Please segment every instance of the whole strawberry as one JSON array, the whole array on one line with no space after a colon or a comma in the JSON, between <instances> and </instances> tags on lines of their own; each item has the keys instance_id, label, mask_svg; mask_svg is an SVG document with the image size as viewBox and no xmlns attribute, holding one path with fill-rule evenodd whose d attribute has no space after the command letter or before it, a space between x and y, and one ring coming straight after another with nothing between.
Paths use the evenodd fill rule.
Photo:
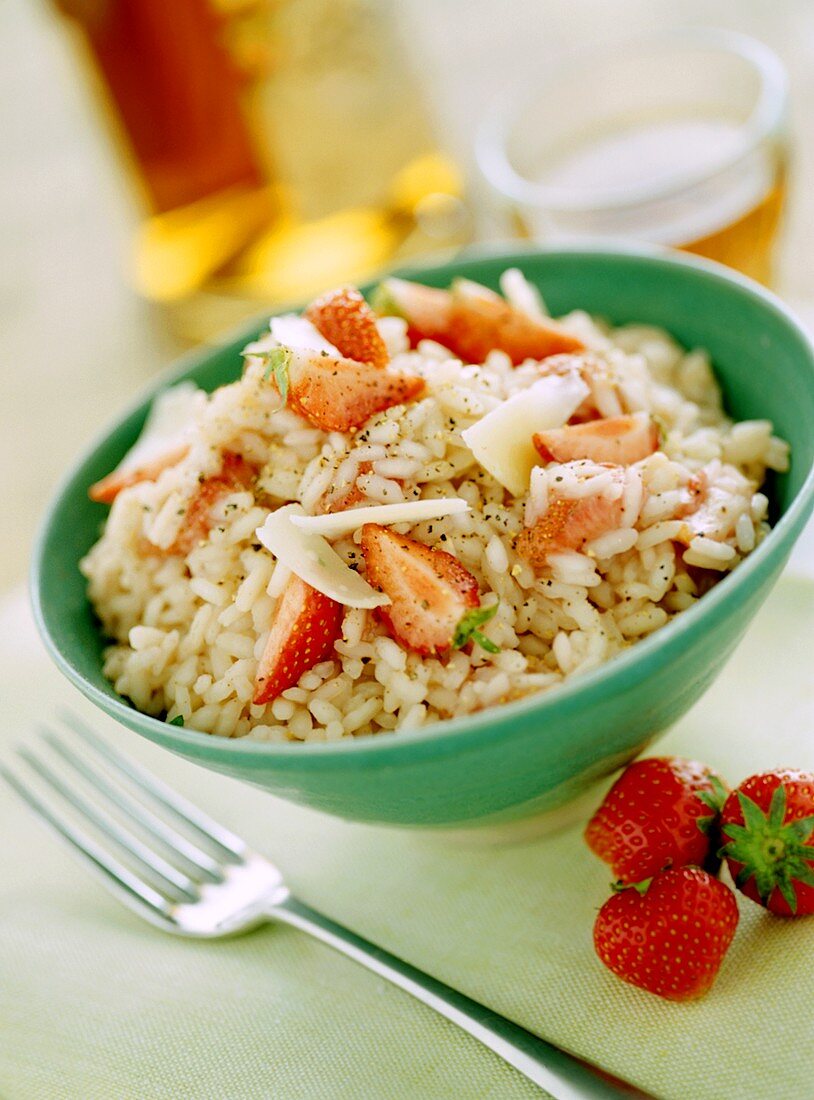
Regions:
<instances>
[{"instance_id":1,"label":"whole strawberry","mask_svg":"<svg viewBox=\"0 0 814 1100\"><path fill-rule=\"evenodd\" d=\"M610 865L617 879L625 883L641 882L669 866L704 865L711 849L711 831L728 791L720 777L704 764L677 757L651 757L632 763L613 786L586 828L585 839L594 853Z\"/></svg>"},{"instance_id":2,"label":"whole strawberry","mask_svg":"<svg viewBox=\"0 0 814 1100\"><path fill-rule=\"evenodd\" d=\"M600 909L594 927L594 947L601 961L621 979L656 995L673 1000L686 1000L701 996L711 987L734 935L738 921L738 909L734 894L728 887L698 867L681 867L660 872L646 885L624 888L612 896Z\"/></svg>"},{"instance_id":3,"label":"whole strawberry","mask_svg":"<svg viewBox=\"0 0 814 1100\"><path fill-rule=\"evenodd\" d=\"M784 916L798 916L814 913L814 774L791 769L778 769L747 778L726 800L721 819L721 830L724 841L722 851L737 886L744 894L776 914Z\"/></svg>"}]
</instances>

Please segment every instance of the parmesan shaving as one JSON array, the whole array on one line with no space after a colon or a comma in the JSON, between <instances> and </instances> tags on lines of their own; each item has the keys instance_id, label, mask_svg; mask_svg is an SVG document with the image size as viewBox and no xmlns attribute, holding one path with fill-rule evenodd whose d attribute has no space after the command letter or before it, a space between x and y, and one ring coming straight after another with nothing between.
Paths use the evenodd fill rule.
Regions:
<instances>
[{"instance_id":1,"label":"parmesan shaving","mask_svg":"<svg viewBox=\"0 0 814 1100\"><path fill-rule=\"evenodd\" d=\"M292 522L293 516L305 516L300 504L289 504L270 514L262 526L257 528L257 538L274 556L302 580L321 593L349 607L368 609L391 603L389 597L377 591L362 577L346 565L322 535L301 529Z\"/></svg>"},{"instance_id":2,"label":"parmesan shaving","mask_svg":"<svg viewBox=\"0 0 814 1100\"><path fill-rule=\"evenodd\" d=\"M414 523L463 513L470 510L470 506L463 498L445 498L443 499L420 500L356 508L340 512L314 516L291 514L291 523L301 530L316 533L328 538L335 538L352 532L367 523L374 523L384 525L400 523Z\"/></svg>"},{"instance_id":3,"label":"parmesan shaving","mask_svg":"<svg viewBox=\"0 0 814 1100\"><path fill-rule=\"evenodd\" d=\"M195 422L196 414L206 403L206 394L191 382L181 382L160 393L153 402L141 433L135 444L125 455L114 472L123 474L140 468L173 450L182 448L188 441L189 434Z\"/></svg>"},{"instance_id":4,"label":"parmesan shaving","mask_svg":"<svg viewBox=\"0 0 814 1100\"><path fill-rule=\"evenodd\" d=\"M563 426L589 394L589 388L576 372L561 376L554 375L540 379L527 389L515 394L462 433L462 438L484 469L516 496L523 496L528 490L532 468L540 461L532 440L533 433Z\"/></svg>"}]
</instances>

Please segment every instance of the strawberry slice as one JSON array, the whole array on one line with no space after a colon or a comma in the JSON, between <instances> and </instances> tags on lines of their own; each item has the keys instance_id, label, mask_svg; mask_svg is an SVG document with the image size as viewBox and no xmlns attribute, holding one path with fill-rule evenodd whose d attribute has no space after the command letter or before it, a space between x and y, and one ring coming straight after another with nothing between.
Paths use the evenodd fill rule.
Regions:
<instances>
[{"instance_id":1,"label":"strawberry slice","mask_svg":"<svg viewBox=\"0 0 814 1100\"><path fill-rule=\"evenodd\" d=\"M453 285L449 330L452 346L458 355L467 362L483 362L490 350L499 349L508 354L513 364L517 365L528 359L542 360L551 355L583 350L584 344L554 320L541 321L532 317L508 303L493 291L467 280L457 280Z\"/></svg>"},{"instance_id":2,"label":"strawberry slice","mask_svg":"<svg viewBox=\"0 0 814 1100\"><path fill-rule=\"evenodd\" d=\"M373 300L375 308L380 315L398 315L408 322L408 337L413 347L422 339L431 339L445 345L448 332L452 298L450 291L430 287L396 278L388 278L381 283L375 292Z\"/></svg>"},{"instance_id":3,"label":"strawberry slice","mask_svg":"<svg viewBox=\"0 0 814 1100\"><path fill-rule=\"evenodd\" d=\"M145 481L155 481L164 470L176 465L188 454L188 445L181 444L132 468L116 469L89 488L88 493L91 500L108 504L112 503L120 492L127 488Z\"/></svg>"},{"instance_id":4,"label":"strawberry slice","mask_svg":"<svg viewBox=\"0 0 814 1100\"><path fill-rule=\"evenodd\" d=\"M277 349L271 365L274 381L283 396L293 408L317 427L327 431L348 432L361 426L374 414L395 405L405 403L419 396L425 389L424 380L417 376L394 372L371 364L302 349Z\"/></svg>"},{"instance_id":5,"label":"strawberry slice","mask_svg":"<svg viewBox=\"0 0 814 1100\"><path fill-rule=\"evenodd\" d=\"M542 432L533 436L534 445L544 462L566 462L574 460L587 459L595 462L629 465L647 457L658 448L659 434L656 425L647 413L640 412L633 415L605 418Z\"/></svg>"},{"instance_id":6,"label":"strawberry slice","mask_svg":"<svg viewBox=\"0 0 814 1100\"><path fill-rule=\"evenodd\" d=\"M450 649L454 643L457 629L468 612L479 606L478 581L450 553L432 548L383 526L371 523L363 525L361 543L369 583L390 597L391 605L376 609L395 639L421 655L438 655Z\"/></svg>"},{"instance_id":7,"label":"strawberry slice","mask_svg":"<svg viewBox=\"0 0 814 1100\"><path fill-rule=\"evenodd\" d=\"M527 359L540 360L552 355L583 350L584 344L556 321L533 318L510 304L490 289L468 280L457 279L449 292L389 278L383 283L378 300L380 310L398 313L407 320L413 344L420 338L430 338L444 345L465 362L482 363L491 350L499 349L507 353L515 366Z\"/></svg>"},{"instance_id":8,"label":"strawberry slice","mask_svg":"<svg viewBox=\"0 0 814 1100\"><path fill-rule=\"evenodd\" d=\"M556 497L551 500L545 513L531 528L524 528L515 541L516 551L536 569L544 567L549 553L564 550L580 551L586 543L619 526L623 510L623 501L621 497L614 500L599 496L575 499ZM614 467L618 474L623 476L622 467Z\"/></svg>"},{"instance_id":9,"label":"strawberry slice","mask_svg":"<svg viewBox=\"0 0 814 1100\"><path fill-rule=\"evenodd\" d=\"M232 493L248 489L254 481L258 470L240 455L226 451L223 456L222 466L218 473L202 481L187 505L183 527L167 553L185 555L206 538L213 523L211 512L219 500Z\"/></svg>"},{"instance_id":10,"label":"strawberry slice","mask_svg":"<svg viewBox=\"0 0 814 1100\"><path fill-rule=\"evenodd\" d=\"M338 349L343 357L372 365L379 368L385 367L389 360L387 349L376 325L376 316L360 292L351 286L331 291L314 300L305 311L304 315L328 342Z\"/></svg>"},{"instance_id":11,"label":"strawberry slice","mask_svg":"<svg viewBox=\"0 0 814 1100\"><path fill-rule=\"evenodd\" d=\"M285 690L296 685L303 674L322 661L329 659L334 651L334 645L340 636L344 612L343 605L322 594L293 574L282 593L276 609L270 633L258 667L253 703L259 705L273 701Z\"/></svg>"}]
</instances>

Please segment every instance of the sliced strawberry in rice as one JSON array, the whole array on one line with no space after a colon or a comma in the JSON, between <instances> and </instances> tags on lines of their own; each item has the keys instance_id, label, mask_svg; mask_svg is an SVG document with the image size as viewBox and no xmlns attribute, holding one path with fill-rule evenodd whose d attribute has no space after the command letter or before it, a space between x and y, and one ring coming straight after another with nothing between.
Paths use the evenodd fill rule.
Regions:
<instances>
[{"instance_id":1,"label":"sliced strawberry in rice","mask_svg":"<svg viewBox=\"0 0 814 1100\"><path fill-rule=\"evenodd\" d=\"M326 431L348 432L361 426L373 415L395 405L405 403L421 395L426 387L422 378L346 358L335 358L325 353L286 348L285 361L289 404L315 426Z\"/></svg>"},{"instance_id":2,"label":"sliced strawberry in rice","mask_svg":"<svg viewBox=\"0 0 814 1100\"><path fill-rule=\"evenodd\" d=\"M399 642L422 655L439 655L449 650L454 641L456 630L467 612L479 606L478 582L450 553L433 548L378 524L365 524L362 530L361 548L365 561L367 578L370 584L390 597L391 604L377 609L377 614Z\"/></svg>"},{"instance_id":3,"label":"sliced strawberry in rice","mask_svg":"<svg viewBox=\"0 0 814 1100\"><path fill-rule=\"evenodd\" d=\"M133 467L118 468L90 487L87 493L93 501L109 504L113 502L120 492L134 485L148 481L155 481L163 471L178 464L188 454L188 444L180 444Z\"/></svg>"},{"instance_id":4,"label":"sliced strawberry in rice","mask_svg":"<svg viewBox=\"0 0 814 1100\"><path fill-rule=\"evenodd\" d=\"M305 311L305 316L328 342L338 349L343 357L382 368L386 366L389 360L387 349L377 327L375 314L359 291L351 286L331 291L314 300Z\"/></svg>"},{"instance_id":5,"label":"sliced strawberry in rice","mask_svg":"<svg viewBox=\"0 0 814 1100\"><path fill-rule=\"evenodd\" d=\"M406 319L412 344L423 338L432 339L445 346L466 363L482 363L491 350L503 350L516 366L528 358L540 360L552 355L583 350L584 343L556 321L534 318L509 303L492 290L468 280L458 279L449 292L395 279L383 281L379 298L380 310L394 312Z\"/></svg>"},{"instance_id":6,"label":"sliced strawberry in rice","mask_svg":"<svg viewBox=\"0 0 814 1100\"><path fill-rule=\"evenodd\" d=\"M640 412L627 416L604 418L538 433L533 436L534 445L544 462L565 462L586 458L595 462L629 465L643 459L658 449L659 439L658 429L649 414Z\"/></svg>"},{"instance_id":7,"label":"sliced strawberry in rice","mask_svg":"<svg viewBox=\"0 0 814 1100\"><path fill-rule=\"evenodd\" d=\"M430 339L446 345L452 299L451 292L396 278L388 278L383 281L376 290L373 300L378 313L382 315L397 315L406 320L408 325L408 336L411 346L415 346L421 339Z\"/></svg>"},{"instance_id":8,"label":"sliced strawberry in rice","mask_svg":"<svg viewBox=\"0 0 814 1100\"><path fill-rule=\"evenodd\" d=\"M213 524L212 512L217 503L229 494L250 489L257 475L257 469L240 455L228 451L223 454L222 466L218 473L202 481L187 504L183 525L174 543L166 552L170 554L186 554L207 537Z\"/></svg>"},{"instance_id":9,"label":"sliced strawberry in rice","mask_svg":"<svg viewBox=\"0 0 814 1100\"><path fill-rule=\"evenodd\" d=\"M467 280L456 280L453 286L449 326L450 345L464 361L482 363L490 351L496 349L504 351L515 366L528 359L541 360L555 354L579 351L584 348L584 343L556 321L535 319L510 304L493 291Z\"/></svg>"},{"instance_id":10,"label":"sliced strawberry in rice","mask_svg":"<svg viewBox=\"0 0 814 1100\"><path fill-rule=\"evenodd\" d=\"M335 642L340 638L344 611L343 605L322 594L293 574L282 593L276 608L270 633L258 667L255 683L254 704L260 705L273 701L285 690L296 685L304 673L333 655Z\"/></svg>"},{"instance_id":11,"label":"sliced strawberry in rice","mask_svg":"<svg viewBox=\"0 0 814 1100\"><path fill-rule=\"evenodd\" d=\"M544 567L550 553L568 550L579 551L589 542L618 527L622 519L624 504L622 496L612 500L601 494L579 498L554 497L549 503L545 513L530 527L524 528L515 541L515 549L535 570ZM624 477L624 471L620 468L614 468L615 478Z\"/></svg>"}]
</instances>

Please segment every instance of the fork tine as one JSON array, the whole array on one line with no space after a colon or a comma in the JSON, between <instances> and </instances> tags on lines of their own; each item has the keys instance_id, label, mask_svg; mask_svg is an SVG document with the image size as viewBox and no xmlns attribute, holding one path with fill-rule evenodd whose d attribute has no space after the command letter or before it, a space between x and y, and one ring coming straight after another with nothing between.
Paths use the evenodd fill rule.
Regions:
<instances>
[{"instance_id":1,"label":"fork tine","mask_svg":"<svg viewBox=\"0 0 814 1100\"><path fill-rule=\"evenodd\" d=\"M19 747L18 753L35 773L86 819L127 852L158 879L157 886L174 901L196 901L198 896L197 885L142 842L133 834L119 825L113 817L93 804L67 784L45 761L25 747Z\"/></svg>"},{"instance_id":2,"label":"fork tine","mask_svg":"<svg viewBox=\"0 0 814 1100\"><path fill-rule=\"evenodd\" d=\"M100 873L107 886L130 907L137 910L152 922L167 927L172 906L165 898L100 846L86 833L75 826L41 800L31 787L13 772L0 763L0 775L29 807L83 858L83 862L89 861L95 870Z\"/></svg>"},{"instance_id":3,"label":"fork tine","mask_svg":"<svg viewBox=\"0 0 814 1100\"><path fill-rule=\"evenodd\" d=\"M173 857L182 863L193 880L201 876L212 882L219 882L224 879L219 864L211 856L193 844L159 817L146 805L132 796L122 787L111 783L106 772L100 769L96 764L77 755L56 732L44 725L40 725L43 739L77 772L91 784L93 788L136 824L144 829L170 849Z\"/></svg>"},{"instance_id":4,"label":"fork tine","mask_svg":"<svg viewBox=\"0 0 814 1100\"><path fill-rule=\"evenodd\" d=\"M149 771L123 755L99 737L81 719L67 711L60 711L63 721L88 744L107 760L114 768L168 809L187 826L191 826L209 842L218 846L227 856L241 860L248 849L245 841L212 819L197 807L159 780Z\"/></svg>"}]
</instances>

